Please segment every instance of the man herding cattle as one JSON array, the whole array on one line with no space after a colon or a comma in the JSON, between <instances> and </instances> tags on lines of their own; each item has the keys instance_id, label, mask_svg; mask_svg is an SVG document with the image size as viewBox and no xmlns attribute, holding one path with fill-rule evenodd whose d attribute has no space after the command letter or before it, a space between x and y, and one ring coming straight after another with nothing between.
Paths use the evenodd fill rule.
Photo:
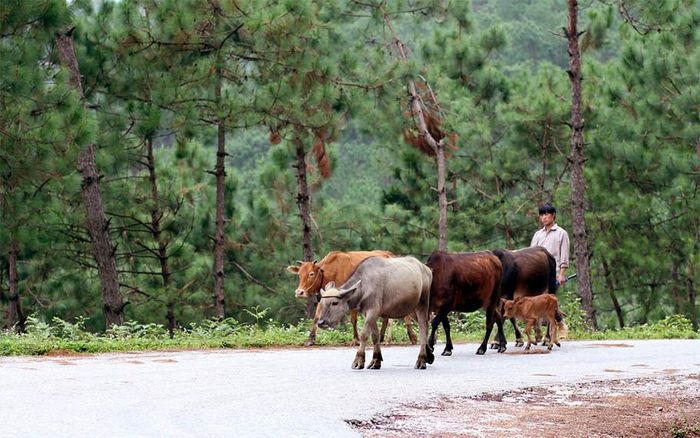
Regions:
<instances>
[{"instance_id":1,"label":"man herding cattle","mask_svg":"<svg viewBox=\"0 0 700 438\"><path fill-rule=\"evenodd\" d=\"M569 237L567 232L556 223L556 208L550 203L546 203L539 207L539 219L543 227L536 232L531 241L531 246L541 246L547 249L556 261L557 277L558 286L566 282L566 271L569 265ZM550 291L551 294L556 291Z\"/></svg>"}]
</instances>

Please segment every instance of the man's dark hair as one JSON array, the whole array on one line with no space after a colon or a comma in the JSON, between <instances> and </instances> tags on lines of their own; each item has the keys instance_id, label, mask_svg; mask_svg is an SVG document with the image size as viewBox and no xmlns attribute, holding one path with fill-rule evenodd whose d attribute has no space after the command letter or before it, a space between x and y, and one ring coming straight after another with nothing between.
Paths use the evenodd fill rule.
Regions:
<instances>
[{"instance_id":1,"label":"man's dark hair","mask_svg":"<svg viewBox=\"0 0 700 438\"><path fill-rule=\"evenodd\" d=\"M539 214L543 214L548 213L556 214L556 209L550 202L544 204L539 207Z\"/></svg>"}]
</instances>

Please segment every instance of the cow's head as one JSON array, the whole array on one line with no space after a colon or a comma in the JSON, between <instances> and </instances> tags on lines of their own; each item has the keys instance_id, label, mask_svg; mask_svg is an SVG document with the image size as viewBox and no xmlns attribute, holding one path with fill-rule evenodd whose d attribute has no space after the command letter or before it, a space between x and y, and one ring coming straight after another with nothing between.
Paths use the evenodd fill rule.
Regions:
<instances>
[{"instance_id":1,"label":"cow's head","mask_svg":"<svg viewBox=\"0 0 700 438\"><path fill-rule=\"evenodd\" d=\"M288 266L287 271L299 276L299 282L295 293L296 297L301 298L313 296L321 290L323 283L323 270L317 261L311 262L303 262L299 261L297 266Z\"/></svg>"},{"instance_id":2,"label":"cow's head","mask_svg":"<svg viewBox=\"0 0 700 438\"><path fill-rule=\"evenodd\" d=\"M503 318L507 319L512 318L514 317L515 307L517 301L519 297L514 300L516 301L512 300L501 299L501 301L503 312Z\"/></svg>"},{"instance_id":3,"label":"cow's head","mask_svg":"<svg viewBox=\"0 0 700 438\"><path fill-rule=\"evenodd\" d=\"M344 315L350 311L349 300L362 282L359 279L355 284L350 287L342 289L336 288L334 282L329 282L324 289L321 290L321 312L317 324L318 328L330 328L334 327L340 322Z\"/></svg>"}]
</instances>

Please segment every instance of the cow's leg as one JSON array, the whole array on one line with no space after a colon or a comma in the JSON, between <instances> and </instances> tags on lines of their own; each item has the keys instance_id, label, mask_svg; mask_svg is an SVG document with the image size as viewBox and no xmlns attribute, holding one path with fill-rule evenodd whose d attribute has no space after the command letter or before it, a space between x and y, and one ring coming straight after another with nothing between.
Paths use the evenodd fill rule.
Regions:
<instances>
[{"instance_id":1,"label":"cow's leg","mask_svg":"<svg viewBox=\"0 0 700 438\"><path fill-rule=\"evenodd\" d=\"M427 347L430 351L434 351L434 346L436 341L435 336L438 327L441 321L441 314L438 312L433 318L431 322L431 332L427 342Z\"/></svg>"},{"instance_id":2,"label":"cow's leg","mask_svg":"<svg viewBox=\"0 0 700 438\"><path fill-rule=\"evenodd\" d=\"M507 343L504 332L503 322L503 318L496 314L495 319L496 317L497 332L495 336L498 340L500 345L499 344L498 352L501 353L505 352L507 348Z\"/></svg>"},{"instance_id":3,"label":"cow's leg","mask_svg":"<svg viewBox=\"0 0 700 438\"><path fill-rule=\"evenodd\" d=\"M538 320L533 321L528 319L526 322L525 331L525 333L528 339L528 342L525 348L525 350L530 350L531 344L532 344L531 331L533 325L539 324Z\"/></svg>"},{"instance_id":4,"label":"cow's leg","mask_svg":"<svg viewBox=\"0 0 700 438\"><path fill-rule=\"evenodd\" d=\"M500 319L496 314L495 306L490 305L486 311L487 316L486 321L486 331L485 336L482 343L478 349L476 354L481 355L485 354L486 350L487 350L488 340L490 337L494 323ZM502 334L502 324L501 326L501 336ZM500 349L499 347L499 352L503 352Z\"/></svg>"},{"instance_id":5,"label":"cow's leg","mask_svg":"<svg viewBox=\"0 0 700 438\"><path fill-rule=\"evenodd\" d=\"M374 319L376 325L376 316L372 315L366 315L364 324L361 332L359 335L359 346L357 351L356 356L352 364L352 369L363 369L365 364L365 349L371 330L371 323Z\"/></svg>"},{"instance_id":6,"label":"cow's leg","mask_svg":"<svg viewBox=\"0 0 700 438\"><path fill-rule=\"evenodd\" d=\"M549 318L549 327L550 332L549 333L550 340L549 347L547 347L551 350L553 345L558 345L556 346L561 347L557 337L557 324L555 319L553 318Z\"/></svg>"},{"instance_id":7,"label":"cow's leg","mask_svg":"<svg viewBox=\"0 0 700 438\"><path fill-rule=\"evenodd\" d=\"M304 345L308 347L314 345L316 336L317 327L317 323L320 317L322 310L322 306L317 304L315 313L312 324L308 338Z\"/></svg>"},{"instance_id":8,"label":"cow's leg","mask_svg":"<svg viewBox=\"0 0 700 438\"><path fill-rule=\"evenodd\" d=\"M518 327L517 322L515 318L510 318L510 320L514 329L516 338L516 342L515 346L518 347L522 347L524 344L522 333L520 331Z\"/></svg>"},{"instance_id":9,"label":"cow's leg","mask_svg":"<svg viewBox=\"0 0 700 438\"><path fill-rule=\"evenodd\" d=\"M358 344L358 332L357 328L358 314L356 310L351 310L351 321L353 329L353 340L351 344L351 346L357 346Z\"/></svg>"},{"instance_id":10,"label":"cow's leg","mask_svg":"<svg viewBox=\"0 0 700 438\"><path fill-rule=\"evenodd\" d=\"M414 318L417 320L419 327L419 345L420 343L419 354L415 366L416 369L426 369L428 364L433 364L435 357L432 349L427 347L428 341L429 307L428 291L425 291L425 298L420 302L414 314Z\"/></svg>"},{"instance_id":11,"label":"cow's leg","mask_svg":"<svg viewBox=\"0 0 700 438\"><path fill-rule=\"evenodd\" d=\"M452 356L453 345L451 339L451 331L448 316L446 311L442 319L442 324L445 331L446 341L446 345L444 350L442 353L443 356Z\"/></svg>"},{"instance_id":12,"label":"cow's leg","mask_svg":"<svg viewBox=\"0 0 700 438\"><path fill-rule=\"evenodd\" d=\"M385 336L387 328L391 329L390 324L390 319L388 318L382 318L382 321L380 331L380 342L384 344L385 338ZM391 336L391 330L390 332L390 338ZM387 343L389 342L391 341L387 341Z\"/></svg>"},{"instance_id":13,"label":"cow's leg","mask_svg":"<svg viewBox=\"0 0 700 438\"><path fill-rule=\"evenodd\" d=\"M382 326L386 325L386 328L388 332L388 334L386 337L382 337L386 344L390 344L392 342L393 338L393 329L394 321L393 321L389 318L383 318L383 324Z\"/></svg>"},{"instance_id":14,"label":"cow's leg","mask_svg":"<svg viewBox=\"0 0 700 438\"><path fill-rule=\"evenodd\" d=\"M370 321L366 321L365 326L369 323L373 345L373 356L371 361L367 367L367 369L380 369L382 360L383 360L380 347L380 339L379 332L377 328L376 319Z\"/></svg>"},{"instance_id":15,"label":"cow's leg","mask_svg":"<svg viewBox=\"0 0 700 438\"><path fill-rule=\"evenodd\" d=\"M410 315L407 315L404 319L404 323L406 327L407 333L408 336L412 345L416 345L417 343L417 338L415 333L413 330L412 326L412 322L414 318Z\"/></svg>"}]
</instances>

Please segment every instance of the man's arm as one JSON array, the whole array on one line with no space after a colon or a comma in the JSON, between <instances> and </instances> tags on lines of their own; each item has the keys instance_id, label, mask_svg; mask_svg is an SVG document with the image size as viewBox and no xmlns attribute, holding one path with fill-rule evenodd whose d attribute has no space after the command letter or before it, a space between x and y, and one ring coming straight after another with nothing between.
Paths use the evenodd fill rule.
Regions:
<instances>
[{"instance_id":1,"label":"man's arm","mask_svg":"<svg viewBox=\"0 0 700 438\"><path fill-rule=\"evenodd\" d=\"M569 248L570 244L568 234L565 230L563 233L560 245L560 264L559 269L558 280L561 284L566 282L566 270L569 264Z\"/></svg>"}]
</instances>

